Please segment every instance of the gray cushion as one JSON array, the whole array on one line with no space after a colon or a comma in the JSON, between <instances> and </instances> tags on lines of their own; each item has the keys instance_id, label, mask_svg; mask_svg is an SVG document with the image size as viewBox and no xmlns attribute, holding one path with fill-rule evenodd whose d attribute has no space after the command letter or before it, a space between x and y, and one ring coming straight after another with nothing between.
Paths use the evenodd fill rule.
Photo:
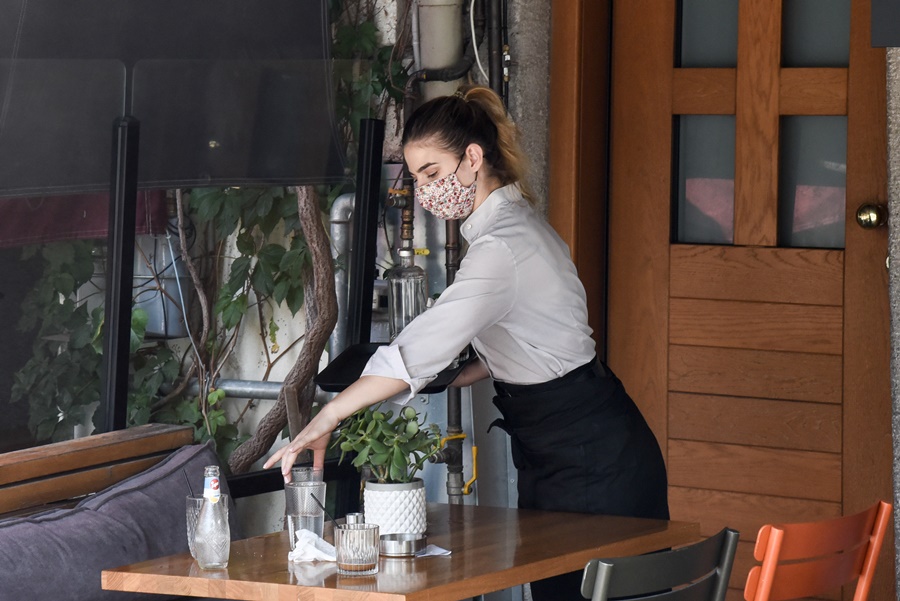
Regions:
<instances>
[{"instance_id":1,"label":"gray cushion","mask_svg":"<svg viewBox=\"0 0 900 601\"><path fill-rule=\"evenodd\" d=\"M165 596L101 591L100 586L100 570L188 551L185 520L185 497L189 494L188 481L197 494L202 490L203 466L220 463L210 443L183 447L156 465L99 493L86 498L73 508L49 511L26 518L0 519L0 601L12 601L45 599L56 601L113 601L164 600ZM240 538L236 518L231 510L230 516L232 539ZM227 484L223 479L223 492L227 492Z\"/></svg>"}]
</instances>

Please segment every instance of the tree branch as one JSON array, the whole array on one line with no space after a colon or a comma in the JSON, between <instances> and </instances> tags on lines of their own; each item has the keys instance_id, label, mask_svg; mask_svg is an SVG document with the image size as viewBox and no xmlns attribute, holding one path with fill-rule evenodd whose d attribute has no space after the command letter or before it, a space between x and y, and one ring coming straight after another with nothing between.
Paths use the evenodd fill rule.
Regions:
<instances>
[{"instance_id":1,"label":"tree branch","mask_svg":"<svg viewBox=\"0 0 900 601\"><path fill-rule=\"evenodd\" d=\"M314 396L313 377L317 372L318 363L337 320L337 305L334 284L334 272L329 240L325 230L317 198L312 186L291 188L297 194L300 225L310 251L313 269L305 287L314 293L305 297L307 319L305 341L297 360L285 379L277 402L260 423L252 437L233 452L229 460L232 473L243 473L269 450L280 432L287 424L286 389L290 389L297 400L299 413L308 421Z\"/></svg>"}]
</instances>

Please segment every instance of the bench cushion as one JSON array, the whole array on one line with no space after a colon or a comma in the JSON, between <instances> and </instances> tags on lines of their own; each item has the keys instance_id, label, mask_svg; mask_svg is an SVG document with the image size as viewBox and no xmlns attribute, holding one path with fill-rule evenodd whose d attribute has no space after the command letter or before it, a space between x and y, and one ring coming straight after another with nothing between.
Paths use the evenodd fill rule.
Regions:
<instances>
[{"instance_id":1,"label":"bench cushion","mask_svg":"<svg viewBox=\"0 0 900 601\"><path fill-rule=\"evenodd\" d=\"M163 600L164 596L104 591L100 589L100 570L188 551L185 520L185 498L189 493L188 482L197 494L202 490L204 465L220 464L210 443L183 447L156 465L111 487L84 499L71 509L58 509L27 517L0 520L0 600L53 599L59 601L112 601ZM230 511L232 539L239 538L237 521ZM227 492L227 484L223 477L223 492Z\"/></svg>"}]
</instances>

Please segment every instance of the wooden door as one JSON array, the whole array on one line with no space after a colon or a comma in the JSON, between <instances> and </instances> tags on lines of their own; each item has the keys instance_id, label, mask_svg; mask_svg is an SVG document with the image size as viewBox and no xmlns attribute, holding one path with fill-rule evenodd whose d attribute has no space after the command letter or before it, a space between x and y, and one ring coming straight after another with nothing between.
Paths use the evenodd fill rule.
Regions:
<instances>
[{"instance_id":1,"label":"wooden door","mask_svg":"<svg viewBox=\"0 0 900 601\"><path fill-rule=\"evenodd\" d=\"M608 361L643 411L667 455L672 517L698 521L705 535L728 525L742 532L729 598L738 599L752 561L751 552L758 528L765 522L814 520L855 512L879 499L891 499L891 430L887 280L887 227L865 230L856 225L856 208L867 202L886 204L886 138L885 51L870 48L868 0L853 0L850 8L849 59L845 67L782 67L783 5L795 0L739 0L735 66L704 68L675 67L680 4L669 0L612 0L611 27L604 29L605 14L592 16L584 1L554 1L554 19L566 13L570 29L563 36L554 22L553 64L577 65L554 75L553 87L583 91L591 73L582 66L585 40L612 36L608 220L608 306L595 296L592 311L607 314ZM846 116L846 172L843 247L788 247L779 240L779 187L784 168L785 116ZM679 243L674 204L678 191L677 134L684 116L716 115L733 117L733 230L727 243ZM602 271L602 262L583 250L574 208L605 200L567 193L586 188L576 171L575 185L551 186L551 219L573 246L580 273ZM893 539L885 542L871 599L894 599ZM577 115L589 109L581 96L553 95L551 125L578 123L561 106ZM551 149L570 146L564 126L551 135ZM558 163L550 171L561 183L567 167ZM823 2L822 11L840 2ZM581 140L592 132L579 130Z\"/></svg>"}]
</instances>

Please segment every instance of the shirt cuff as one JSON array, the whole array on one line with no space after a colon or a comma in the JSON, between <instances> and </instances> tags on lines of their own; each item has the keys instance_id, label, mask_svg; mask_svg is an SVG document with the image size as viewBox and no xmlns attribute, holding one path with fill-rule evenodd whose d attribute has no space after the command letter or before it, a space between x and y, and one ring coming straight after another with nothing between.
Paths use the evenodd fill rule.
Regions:
<instances>
[{"instance_id":1,"label":"shirt cuff","mask_svg":"<svg viewBox=\"0 0 900 601\"><path fill-rule=\"evenodd\" d=\"M388 400L397 404L404 405L410 401L418 392L436 378L437 374L425 377L415 377L409 374L401 354L399 346L393 344L379 347L366 364L361 376L371 375L392 378L402 380L408 384L410 388L409 392L396 395Z\"/></svg>"}]
</instances>

